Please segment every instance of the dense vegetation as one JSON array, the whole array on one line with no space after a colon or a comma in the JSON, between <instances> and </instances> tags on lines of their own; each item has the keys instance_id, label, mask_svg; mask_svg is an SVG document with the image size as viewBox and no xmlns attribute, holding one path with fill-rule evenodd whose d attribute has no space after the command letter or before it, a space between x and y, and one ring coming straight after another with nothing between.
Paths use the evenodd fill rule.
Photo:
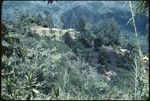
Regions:
<instances>
[{"instance_id":1,"label":"dense vegetation","mask_svg":"<svg viewBox=\"0 0 150 101\"><path fill-rule=\"evenodd\" d=\"M2 33L3 34L2 39L3 50L2 65L2 76L1 78L2 82L1 95L3 99L12 100L81 100L110 100L114 99L123 100L134 100L147 99L149 96L149 77L148 79L149 68L148 57L149 53L141 49L137 41L142 41L141 43L143 44L142 36L137 40L137 36L127 34L122 32L119 25L115 19L110 18L106 19L100 23L100 25L96 27L85 21L87 20L80 18L78 24L74 17L73 29L68 29L64 26L60 27L54 26L53 18L51 13L47 13L45 18L39 14L33 14L27 11L17 12L16 10L15 14L17 15L17 20L3 20ZM135 20L133 16L130 23ZM135 27L133 23L133 30ZM147 36L143 36L144 38ZM132 4L131 7L132 10Z\"/></svg>"}]
</instances>

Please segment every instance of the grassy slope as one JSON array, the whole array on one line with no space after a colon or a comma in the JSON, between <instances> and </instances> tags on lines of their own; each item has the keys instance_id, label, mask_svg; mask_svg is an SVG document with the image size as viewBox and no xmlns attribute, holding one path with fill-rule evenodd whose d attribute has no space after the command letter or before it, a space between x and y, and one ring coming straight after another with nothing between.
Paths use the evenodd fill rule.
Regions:
<instances>
[{"instance_id":1,"label":"grassy slope","mask_svg":"<svg viewBox=\"0 0 150 101\"><path fill-rule=\"evenodd\" d=\"M54 51L49 54L45 54L46 56L50 55L50 58L47 58L39 57L38 64L36 68L32 68L36 71L37 69L41 69L43 76L44 80L40 82L43 86L40 87L46 86L48 87L52 84L54 84L60 91L58 99L110 99L130 99L130 93L132 93L132 87L134 82L132 80L132 74L128 71L122 68L118 68L114 69L117 74L117 77L112 80L114 81L107 82L100 78L95 71L85 72L80 72L78 68L82 67L87 66L85 62L83 61L73 61L76 63L69 65L68 66L67 62L63 56L65 53L69 52L73 53L71 49L63 42L62 41L45 39L43 37L39 37L37 40L36 37L30 37L28 38L20 35L20 39L22 39L21 47L27 49L27 54L34 53L35 51L35 56L37 51L40 52L40 49L44 49L44 51L40 53L42 53L49 49ZM24 63L21 64L17 66L22 66L22 64L26 66L25 70L24 67L20 67L20 71L30 70L30 66L34 65L35 63L35 59L28 63L30 64ZM47 95L42 95L38 94L36 99L41 99L41 97L46 96L43 98L48 99L57 99L50 96L53 96L52 95L50 89L48 90L49 94ZM34 46L38 46L38 41L42 45L39 45L39 50L36 51L33 47ZM107 89L105 93L103 95L101 89ZM41 90L41 94L45 92L45 90ZM45 64L45 67L40 66ZM57 35L59 38L59 33L57 33ZM10 33L10 34L14 36L14 34ZM15 67L17 65L11 65ZM43 88L39 88L39 90L41 89L45 89ZM52 97L50 98L48 96ZM118 95L121 94L123 95Z\"/></svg>"}]
</instances>

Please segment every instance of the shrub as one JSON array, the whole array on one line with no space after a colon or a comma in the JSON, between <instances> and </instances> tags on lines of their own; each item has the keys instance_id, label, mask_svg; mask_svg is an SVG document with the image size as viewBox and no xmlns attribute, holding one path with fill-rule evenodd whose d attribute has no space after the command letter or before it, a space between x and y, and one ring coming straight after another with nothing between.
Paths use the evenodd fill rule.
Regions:
<instances>
[{"instance_id":1,"label":"shrub","mask_svg":"<svg viewBox=\"0 0 150 101\"><path fill-rule=\"evenodd\" d=\"M110 45L114 46L112 45L119 45L120 44L119 41L120 34L119 29L119 25L118 27L117 21L116 23L114 19L108 19L104 21L103 21L99 28L97 28L97 29L94 33L96 34L97 32L97 37L101 39L102 41L99 43L106 45L106 46Z\"/></svg>"},{"instance_id":2,"label":"shrub","mask_svg":"<svg viewBox=\"0 0 150 101\"><path fill-rule=\"evenodd\" d=\"M71 37L69 33L67 31L67 34L66 32L64 36L63 34L63 39L66 44L71 48L73 48L75 46L75 42Z\"/></svg>"}]
</instances>

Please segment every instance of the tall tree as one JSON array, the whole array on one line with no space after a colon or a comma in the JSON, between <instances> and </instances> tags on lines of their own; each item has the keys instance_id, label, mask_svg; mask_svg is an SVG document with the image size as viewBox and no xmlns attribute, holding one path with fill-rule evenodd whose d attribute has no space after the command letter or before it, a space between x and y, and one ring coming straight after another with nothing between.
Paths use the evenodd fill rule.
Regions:
<instances>
[{"instance_id":1,"label":"tall tree","mask_svg":"<svg viewBox=\"0 0 150 101\"><path fill-rule=\"evenodd\" d=\"M52 29L54 26L52 14L50 14L47 16L48 26L50 28L50 32L52 35Z\"/></svg>"},{"instance_id":2,"label":"tall tree","mask_svg":"<svg viewBox=\"0 0 150 101\"><path fill-rule=\"evenodd\" d=\"M111 46L115 45L119 45L120 43L119 44L119 39L120 35L119 26L115 20L113 19L108 19L104 21L101 23L101 25L96 32L97 33L98 31L98 38L102 39L103 41L101 42L105 45L113 45Z\"/></svg>"},{"instance_id":3,"label":"tall tree","mask_svg":"<svg viewBox=\"0 0 150 101\"><path fill-rule=\"evenodd\" d=\"M82 17L81 19L80 17L78 25L78 30L82 32L86 31L85 30L85 22Z\"/></svg>"},{"instance_id":4,"label":"tall tree","mask_svg":"<svg viewBox=\"0 0 150 101\"><path fill-rule=\"evenodd\" d=\"M73 13L72 16L72 26L73 24L72 28L73 26L76 30L77 27L78 21L78 19L75 13Z\"/></svg>"}]
</instances>

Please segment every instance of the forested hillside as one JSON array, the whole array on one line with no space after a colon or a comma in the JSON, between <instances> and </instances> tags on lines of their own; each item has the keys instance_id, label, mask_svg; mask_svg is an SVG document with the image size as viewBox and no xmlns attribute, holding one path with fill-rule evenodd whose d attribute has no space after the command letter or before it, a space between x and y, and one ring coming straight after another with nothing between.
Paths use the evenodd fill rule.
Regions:
<instances>
[{"instance_id":1,"label":"forested hillside","mask_svg":"<svg viewBox=\"0 0 150 101\"><path fill-rule=\"evenodd\" d=\"M2 26L2 60L1 69L2 73L1 82L2 80L1 89L1 98L7 100L145 100L149 98L149 49L148 42L149 30L148 15L149 9L145 8L145 12L138 12L138 2L136 1L131 2L117 1L55 1L48 5L46 1L3 1Z\"/></svg>"}]
</instances>

